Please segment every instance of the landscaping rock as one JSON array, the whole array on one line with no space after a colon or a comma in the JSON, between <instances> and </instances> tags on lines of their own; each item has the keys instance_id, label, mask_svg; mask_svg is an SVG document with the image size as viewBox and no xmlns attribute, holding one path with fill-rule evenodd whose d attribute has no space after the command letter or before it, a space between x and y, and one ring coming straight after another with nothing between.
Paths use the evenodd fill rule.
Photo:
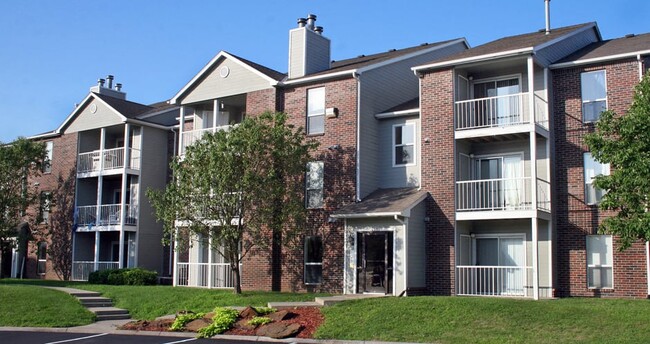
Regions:
<instances>
[{"instance_id":1,"label":"landscaping rock","mask_svg":"<svg viewBox=\"0 0 650 344\"><path fill-rule=\"evenodd\" d=\"M236 322L235 323L233 326L235 328L243 330L253 330L257 327L249 324L248 325L248 321L251 319L241 319Z\"/></svg>"},{"instance_id":2,"label":"landscaping rock","mask_svg":"<svg viewBox=\"0 0 650 344\"><path fill-rule=\"evenodd\" d=\"M185 329L189 331L196 332L200 329L206 327L211 324L211 320L210 322L209 320L204 318L199 318L201 319L197 319L190 322L185 325Z\"/></svg>"},{"instance_id":3,"label":"landscaping rock","mask_svg":"<svg viewBox=\"0 0 650 344\"><path fill-rule=\"evenodd\" d=\"M213 312L208 312L210 313L206 313L203 317L204 319L208 319L212 320L214 317L215 313Z\"/></svg>"},{"instance_id":4,"label":"landscaping rock","mask_svg":"<svg viewBox=\"0 0 650 344\"><path fill-rule=\"evenodd\" d=\"M292 313L287 310L281 310L276 312L268 314L267 317L276 322L277 322L288 319L292 314Z\"/></svg>"},{"instance_id":5,"label":"landscaping rock","mask_svg":"<svg viewBox=\"0 0 650 344\"><path fill-rule=\"evenodd\" d=\"M239 313L239 316L242 318L251 318L257 316L259 316L259 314L253 307L249 306L247 307Z\"/></svg>"},{"instance_id":6,"label":"landscaping rock","mask_svg":"<svg viewBox=\"0 0 650 344\"><path fill-rule=\"evenodd\" d=\"M264 336L276 339L280 339L294 336L299 332L301 328L300 324L295 323L291 324L277 323L272 323L260 327L255 333L259 336Z\"/></svg>"}]
</instances>

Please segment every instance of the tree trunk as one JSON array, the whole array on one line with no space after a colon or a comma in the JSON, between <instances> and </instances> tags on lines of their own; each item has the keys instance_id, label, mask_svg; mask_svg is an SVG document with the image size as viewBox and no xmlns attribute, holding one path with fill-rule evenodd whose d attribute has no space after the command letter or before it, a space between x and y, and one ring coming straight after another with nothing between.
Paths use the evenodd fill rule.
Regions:
<instances>
[{"instance_id":1,"label":"tree trunk","mask_svg":"<svg viewBox=\"0 0 650 344\"><path fill-rule=\"evenodd\" d=\"M241 294L242 290L241 289L241 279L240 270L239 257L238 250L234 251L231 249L228 255L231 263L231 268L233 273L234 283L233 290L234 294Z\"/></svg>"}]
</instances>

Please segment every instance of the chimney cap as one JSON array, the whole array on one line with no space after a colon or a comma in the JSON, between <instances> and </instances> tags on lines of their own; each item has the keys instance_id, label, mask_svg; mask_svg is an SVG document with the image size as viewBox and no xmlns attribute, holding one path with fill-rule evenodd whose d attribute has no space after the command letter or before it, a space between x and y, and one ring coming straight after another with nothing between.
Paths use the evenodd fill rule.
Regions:
<instances>
[{"instance_id":1,"label":"chimney cap","mask_svg":"<svg viewBox=\"0 0 650 344\"><path fill-rule=\"evenodd\" d=\"M630 34L626 34L625 37L626 38L630 38L635 37L635 34L633 33L628 33Z\"/></svg>"},{"instance_id":2,"label":"chimney cap","mask_svg":"<svg viewBox=\"0 0 650 344\"><path fill-rule=\"evenodd\" d=\"M306 23L307 23L307 19L305 18L298 18L297 21L298 27L305 27Z\"/></svg>"},{"instance_id":3,"label":"chimney cap","mask_svg":"<svg viewBox=\"0 0 650 344\"><path fill-rule=\"evenodd\" d=\"M321 26L317 26L314 28L314 32L316 32L318 34L322 34L323 30L323 27Z\"/></svg>"},{"instance_id":4,"label":"chimney cap","mask_svg":"<svg viewBox=\"0 0 650 344\"><path fill-rule=\"evenodd\" d=\"M311 19L316 20L317 18L318 17L314 14L308 14L307 19Z\"/></svg>"}]
</instances>

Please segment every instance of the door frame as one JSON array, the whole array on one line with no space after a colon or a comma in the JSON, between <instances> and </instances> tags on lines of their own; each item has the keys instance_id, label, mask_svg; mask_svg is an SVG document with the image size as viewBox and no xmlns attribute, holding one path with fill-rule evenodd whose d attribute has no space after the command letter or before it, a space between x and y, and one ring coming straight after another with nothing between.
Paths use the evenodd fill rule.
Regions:
<instances>
[{"instance_id":1,"label":"door frame","mask_svg":"<svg viewBox=\"0 0 650 344\"><path fill-rule=\"evenodd\" d=\"M356 246L355 250L356 262L354 271L355 279L355 283L354 294L382 294L380 293L368 292L361 290L362 284L359 276L364 267L359 264L364 263L359 259L366 260L361 256L365 256L365 252L360 252L365 249L365 237L369 235L384 235L385 251L384 265L386 266L384 273L384 295L394 294L395 284L395 275L394 271L395 257L395 231L387 230L361 230L355 232L355 236ZM393 247L389 251L389 245ZM390 266L387 262L391 262ZM389 270L390 272L390 279L389 276ZM389 260L389 254L391 255Z\"/></svg>"}]
</instances>

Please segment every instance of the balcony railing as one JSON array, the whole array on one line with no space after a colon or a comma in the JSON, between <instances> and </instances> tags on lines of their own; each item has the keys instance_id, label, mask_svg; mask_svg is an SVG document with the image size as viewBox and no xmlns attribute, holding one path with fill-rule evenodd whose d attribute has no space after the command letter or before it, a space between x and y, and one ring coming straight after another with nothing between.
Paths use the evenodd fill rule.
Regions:
<instances>
[{"instance_id":1,"label":"balcony railing","mask_svg":"<svg viewBox=\"0 0 650 344\"><path fill-rule=\"evenodd\" d=\"M72 274L71 279L77 281L87 281L90 273L94 271L99 271L111 269L119 269L119 262L109 261L100 261L96 262L92 261L73 261L72 266Z\"/></svg>"},{"instance_id":2,"label":"balcony railing","mask_svg":"<svg viewBox=\"0 0 650 344\"><path fill-rule=\"evenodd\" d=\"M455 102L455 130L461 130L478 129L483 128L511 126L531 123L531 119L529 107L530 93L518 93L518 94L498 96L459 101ZM548 129L548 121L547 102L537 95L534 95L534 108L535 113L533 117L536 123Z\"/></svg>"},{"instance_id":3,"label":"balcony railing","mask_svg":"<svg viewBox=\"0 0 650 344\"><path fill-rule=\"evenodd\" d=\"M234 288L234 283L232 270L229 263L176 263L176 280L174 284L177 286L199 287L208 288Z\"/></svg>"},{"instance_id":4,"label":"balcony railing","mask_svg":"<svg viewBox=\"0 0 650 344\"><path fill-rule=\"evenodd\" d=\"M129 148L129 160L125 162L125 148L123 147L110 149L93 151L79 154L77 166L77 172L80 173L96 172L102 170L108 170L124 168L128 168L136 170L140 170L140 151L137 149Z\"/></svg>"},{"instance_id":5,"label":"balcony railing","mask_svg":"<svg viewBox=\"0 0 650 344\"><path fill-rule=\"evenodd\" d=\"M222 130L227 131L233 126L229 125L223 125L225 126L220 126L208 128L192 130L188 131L183 131L182 133L181 154L185 154L186 148L190 146L202 138L203 135L207 132L213 132Z\"/></svg>"},{"instance_id":6,"label":"balcony railing","mask_svg":"<svg viewBox=\"0 0 650 344\"><path fill-rule=\"evenodd\" d=\"M537 206L539 210L543 210L549 212L551 211L551 186L549 182L538 178L537 181Z\"/></svg>"},{"instance_id":7,"label":"balcony railing","mask_svg":"<svg viewBox=\"0 0 650 344\"><path fill-rule=\"evenodd\" d=\"M457 295L486 296L510 296L521 297L532 296L528 288L532 284L531 267L507 266L456 266L456 281L457 279L456 292Z\"/></svg>"},{"instance_id":8,"label":"balcony railing","mask_svg":"<svg viewBox=\"0 0 650 344\"><path fill-rule=\"evenodd\" d=\"M94 205L77 207L77 226L93 226L116 225L121 224L121 217L124 216L124 224L129 225L136 225L138 216L137 207L127 204L123 206L120 204L111 204L107 205L102 205L98 206Z\"/></svg>"},{"instance_id":9,"label":"balcony railing","mask_svg":"<svg viewBox=\"0 0 650 344\"><path fill-rule=\"evenodd\" d=\"M457 182L457 211L463 211L504 210L524 210L531 209L532 205L530 194L531 177L522 177L520 178L508 178L479 180L461 181Z\"/></svg>"}]
</instances>

